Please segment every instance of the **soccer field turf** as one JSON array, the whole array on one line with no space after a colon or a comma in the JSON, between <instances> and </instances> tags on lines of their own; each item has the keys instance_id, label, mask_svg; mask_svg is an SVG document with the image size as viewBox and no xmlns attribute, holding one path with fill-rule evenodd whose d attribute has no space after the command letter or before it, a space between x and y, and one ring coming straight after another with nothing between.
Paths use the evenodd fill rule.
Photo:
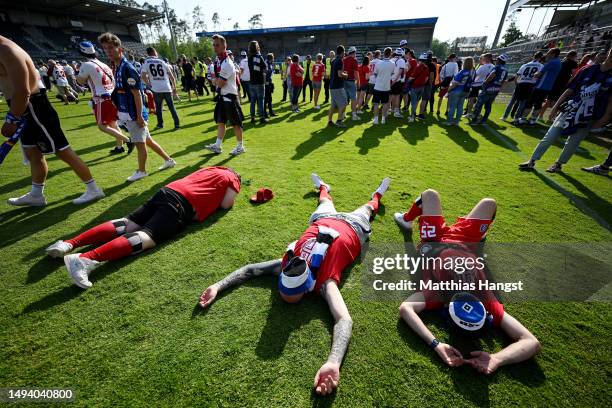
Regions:
<instances>
[{"instance_id":1,"label":"soccer field turf","mask_svg":"<svg viewBox=\"0 0 612 408\"><path fill-rule=\"evenodd\" d=\"M71 203L85 188L73 172L56 157L49 157L49 177L45 188L49 205L41 209L10 208L5 199L23 194L30 188L29 168L22 165L18 146L0 167L0 288L0 386L66 387L75 389L77 406L439 406L604 406L610 403L612 309L608 303L528 302L507 304L505 309L532 331L542 344L542 352L530 361L502 368L488 378L467 367L449 368L399 319L397 302L363 301L359 264L344 274L341 290L354 322L353 336L341 370L339 390L329 397L316 397L312 391L314 374L328 356L333 318L321 297L309 296L298 305L284 304L277 294L274 277L262 277L222 294L208 312L195 305L202 290L243 264L281 257L287 244L301 235L317 200L309 176L315 170L331 187L336 208L349 211L366 201L385 175L394 179L373 225L372 243L401 243L405 239L393 220L393 212L405 210L426 187L439 190L447 221L466 213L483 197L494 197L499 209L487 242L599 242L611 240L612 196L611 179L581 172L580 167L603 162L608 149L587 139L561 174L526 173L516 170L546 131L541 126L521 130L498 120L502 106L496 105L489 126L444 128L434 116L413 125L392 117L385 126L370 126L371 113L344 129L326 128L327 105L319 112L304 104L302 113L291 114L287 104L276 104L279 115L267 125L245 125L245 154L232 159L228 154L236 142L230 131L220 156L211 155L202 147L216 138L211 99L177 104L182 129L172 132L170 114L165 112L166 128L151 133L179 164L173 170L157 171L163 160L149 152L149 177L131 184L124 180L136 169L136 155L108 156L113 140L97 130L86 102L68 106L54 101L70 143L87 164L108 197L89 205L77 206ZM92 274L93 287L85 292L72 284L61 260L46 257L43 250L57 239L70 237L100 222L124 216L149 198L156 190L202 166L229 165L242 174L243 188L232 210L217 213L202 224L192 224L177 238L141 255L105 265ZM274 189L275 199L263 205L252 205L247 198L262 186ZM449 339L438 317L426 314L425 321L441 341ZM482 340L483 350L497 351L509 340L499 335ZM542 171L558 157L561 143L551 148L538 165ZM7 112L3 101L0 114Z\"/></svg>"}]
</instances>

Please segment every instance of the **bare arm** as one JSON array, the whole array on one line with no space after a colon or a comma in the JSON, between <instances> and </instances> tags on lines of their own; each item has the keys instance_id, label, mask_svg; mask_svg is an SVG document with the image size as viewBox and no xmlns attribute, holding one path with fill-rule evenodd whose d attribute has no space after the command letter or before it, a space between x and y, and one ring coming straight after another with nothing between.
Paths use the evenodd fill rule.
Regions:
<instances>
[{"instance_id":1,"label":"bare arm","mask_svg":"<svg viewBox=\"0 0 612 408\"><path fill-rule=\"evenodd\" d=\"M551 110L550 115L549 113L549 118L552 119L556 116L561 105L568 99L573 95L573 90L568 88L564 92L559 98Z\"/></svg>"}]
</instances>

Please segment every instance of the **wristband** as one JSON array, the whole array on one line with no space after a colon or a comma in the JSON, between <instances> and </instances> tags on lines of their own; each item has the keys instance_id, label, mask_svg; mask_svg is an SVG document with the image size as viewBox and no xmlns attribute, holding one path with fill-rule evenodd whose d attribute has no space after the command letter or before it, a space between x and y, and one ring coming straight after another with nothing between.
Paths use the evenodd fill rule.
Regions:
<instances>
[{"instance_id":1,"label":"wristband","mask_svg":"<svg viewBox=\"0 0 612 408\"><path fill-rule=\"evenodd\" d=\"M5 120L6 123L20 125L23 121L23 117L19 117L15 115L9 111L6 115Z\"/></svg>"},{"instance_id":2,"label":"wristband","mask_svg":"<svg viewBox=\"0 0 612 408\"><path fill-rule=\"evenodd\" d=\"M440 343L435 337L431 342L429 346L431 349L435 349Z\"/></svg>"}]
</instances>

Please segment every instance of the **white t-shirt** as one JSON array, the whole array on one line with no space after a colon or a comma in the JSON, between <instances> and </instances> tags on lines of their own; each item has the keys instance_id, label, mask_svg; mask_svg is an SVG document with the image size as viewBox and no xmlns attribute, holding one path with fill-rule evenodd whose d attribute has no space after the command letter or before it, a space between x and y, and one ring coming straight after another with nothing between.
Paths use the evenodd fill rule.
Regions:
<instances>
[{"instance_id":1,"label":"white t-shirt","mask_svg":"<svg viewBox=\"0 0 612 408\"><path fill-rule=\"evenodd\" d=\"M450 61L444 65L441 69L440 73L440 77L442 80L449 77L454 77L458 72L458 66L457 62L451 61Z\"/></svg>"},{"instance_id":2,"label":"white t-shirt","mask_svg":"<svg viewBox=\"0 0 612 408\"><path fill-rule=\"evenodd\" d=\"M171 85L169 77L170 68L163 60L153 57L146 58L141 68L142 72L146 74L151 84L151 90L155 93L168 93L172 91Z\"/></svg>"},{"instance_id":3,"label":"white t-shirt","mask_svg":"<svg viewBox=\"0 0 612 408\"><path fill-rule=\"evenodd\" d=\"M245 57L240 61L239 66L241 70L240 79L242 81L250 81L250 72L248 64L248 59L249 58Z\"/></svg>"},{"instance_id":4,"label":"white t-shirt","mask_svg":"<svg viewBox=\"0 0 612 408\"><path fill-rule=\"evenodd\" d=\"M74 76L75 73L73 68L69 65L67 65L63 66L66 76Z\"/></svg>"},{"instance_id":5,"label":"white t-shirt","mask_svg":"<svg viewBox=\"0 0 612 408\"><path fill-rule=\"evenodd\" d=\"M371 84L375 84L376 80L375 69L376 66L381 60L377 58L374 58L370 63L370 72L369 83Z\"/></svg>"},{"instance_id":6,"label":"white t-shirt","mask_svg":"<svg viewBox=\"0 0 612 408\"><path fill-rule=\"evenodd\" d=\"M68 81L67 81L65 72L62 66L56 64L53 70L53 77L55 81L57 86L69 86Z\"/></svg>"},{"instance_id":7,"label":"white t-shirt","mask_svg":"<svg viewBox=\"0 0 612 408\"><path fill-rule=\"evenodd\" d=\"M522 65L517 72L518 78L516 83L526 83L535 84L538 80L538 78L535 78L535 74L542 70L543 64L536 61L532 61Z\"/></svg>"},{"instance_id":8,"label":"white t-shirt","mask_svg":"<svg viewBox=\"0 0 612 408\"><path fill-rule=\"evenodd\" d=\"M376 64L374 71L375 76L376 76L374 89L378 91L390 91L391 87L391 79L394 73L396 67L395 64L388 59L384 59Z\"/></svg>"},{"instance_id":9,"label":"white t-shirt","mask_svg":"<svg viewBox=\"0 0 612 408\"><path fill-rule=\"evenodd\" d=\"M474 82L472 83L472 87L481 86L484 82L485 80L495 68L495 66L491 63L487 63L482 65L476 70L476 74Z\"/></svg>"},{"instance_id":10,"label":"white t-shirt","mask_svg":"<svg viewBox=\"0 0 612 408\"><path fill-rule=\"evenodd\" d=\"M220 90L221 95L227 95L229 94L238 95L238 90L236 82L236 74L237 70L232 60L228 56L222 63L220 69L220 78L226 81L224 86Z\"/></svg>"},{"instance_id":11,"label":"white t-shirt","mask_svg":"<svg viewBox=\"0 0 612 408\"><path fill-rule=\"evenodd\" d=\"M394 69L392 77L393 82L394 81L398 81L403 82L404 78L404 74L406 69L406 62L404 58L398 57L394 58L390 61L394 63Z\"/></svg>"},{"instance_id":12,"label":"white t-shirt","mask_svg":"<svg viewBox=\"0 0 612 408\"><path fill-rule=\"evenodd\" d=\"M214 76L215 71L214 64L212 63L208 65L208 70L206 76L208 79L212 79Z\"/></svg>"},{"instance_id":13,"label":"white t-shirt","mask_svg":"<svg viewBox=\"0 0 612 408\"><path fill-rule=\"evenodd\" d=\"M115 86L113 72L107 65L97 59L93 59L82 63L79 72L78 78L86 81L94 97L99 97L105 94L110 95L113 91Z\"/></svg>"}]
</instances>

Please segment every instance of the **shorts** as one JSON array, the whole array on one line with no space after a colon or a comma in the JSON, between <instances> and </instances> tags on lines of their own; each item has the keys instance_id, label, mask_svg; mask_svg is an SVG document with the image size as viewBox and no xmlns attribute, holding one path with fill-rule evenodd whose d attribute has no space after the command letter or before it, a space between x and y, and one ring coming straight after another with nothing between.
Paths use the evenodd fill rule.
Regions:
<instances>
[{"instance_id":1,"label":"shorts","mask_svg":"<svg viewBox=\"0 0 612 408\"><path fill-rule=\"evenodd\" d=\"M93 105L93 112L96 119L96 123L99 125L108 125L112 123L117 121L118 112L116 107L110 98L94 98L95 101Z\"/></svg>"},{"instance_id":2,"label":"shorts","mask_svg":"<svg viewBox=\"0 0 612 408\"><path fill-rule=\"evenodd\" d=\"M407 95L410 94L411 88L412 90L411 83L412 82L406 81L405 81L402 88L402 93L403 95Z\"/></svg>"},{"instance_id":3,"label":"shorts","mask_svg":"<svg viewBox=\"0 0 612 408\"><path fill-rule=\"evenodd\" d=\"M535 84L529 83L518 83L515 90L515 97L517 101L521 101L529 99L531 95L534 85Z\"/></svg>"},{"instance_id":4,"label":"shorts","mask_svg":"<svg viewBox=\"0 0 612 408\"><path fill-rule=\"evenodd\" d=\"M359 238L362 245L369 239L372 231L368 211L361 207L350 213L338 212L335 208L333 201L325 200L319 204L316 209L311 215L309 221L309 225L311 225L321 218L333 218L342 220L350 225L356 233Z\"/></svg>"},{"instance_id":5,"label":"shorts","mask_svg":"<svg viewBox=\"0 0 612 408\"><path fill-rule=\"evenodd\" d=\"M313 81L312 84L313 89L321 89L322 85L322 82L320 81Z\"/></svg>"},{"instance_id":6,"label":"shorts","mask_svg":"<svg viewBox=\"0 0 612 408\"><path fill-rule=\"evenodd\" d=\"M563 86L559 86L561 87L556 87L551 90L548 94L547 98L546 99L551 102L554 103L558 100L561 95L567 88Z\"/></svg>"},{"instance_id":7,"label":"shorts","mask_svg":"<svg viewBox=\"0 0 612 408\"><path fill-rule=\"evenodd\" d=\"M362 85L358 88L359 93L360 92L367 92L368 88L368 84L367 83Z\"/></svg>"},{"instance_id":8,"label":"shorts","mask_svg":"<svg viewBox=\"0 0 612 408\"><path fill-rule=\"evenodd\" d=\"M232 94L228 94L226 95L219 95L218 94L214 112L214 119L216 123L222 123L227 124L228 122L233 126L238 126L242 127L244 116L240 105L237 96Z\"/></svg>"},{"instance_id":9,"label":"shorts","mask_svg":"<svg viewBox=\"0 0 612 408\"><path fill-rule=\"evenodd\" d=\"M191 204L179 193L167 187L163 187L149 200L127 216L127 218L140 226L140 230L146 233L155 243L159 243L175 235L194 219L195 212Z\"/></svg>"},{"instance_id":10,"label":"shorts","mask_svg":"<svg viewBox=\"0 0 612 408\"><path fill-rule=\"evenodd\" d=\"M540 107L550 92L551 91L536 88L535 87L531 93L531 95L529 103L531 106Z\"/></svg>"},{"instance_id":11,"label":"shorts","mask_svg":"<svg viewBox=\"0 0 612 408\"><path fill-rule=\"evenodd\" d=\"M184 83L186 91L192 90L196 90L196 86L194 78L190 77L184 77L185 81Z\"/></svg>"},{"instance_id":12,"label":"shorts","mask_svg":"<svg viewBox=\"0 0 612 408\"><path fill-rule=\"evenodd\" d=\"M427 84L423 86L423 90L422 99L425 100L429 100L431 96L432 92L432 86L431 84Z\"/></svg>"},{"instance_id":13,"label":"shorts","mask_svg":"<svg viewBox=\"0 0 612 408\"><path fill-rule=\"evenodd\" d=\"M347 104L347 93L345 89L343 88L338 88L334 89L330 89L331 102L330 104L331 108L336 108L340 109L344 108Z\"/></svg>"},{"instance_id":14,"label":"shorts","mask_svg":"<svg viewBox=\"0 0 612 408\"><path fill-rule=\"evenodd\" d=\"M447 226L443 215L424 215L419 217L419 235L422 242L453 242L474 243L482 241L485 237L493 220L487 220L459 217L453 225Z\"/></svg>"},{"instance_id":15,"label":"shorts","mask_svg":"<svg viewBox=\"0 0 612 408\"><path fill-rule=\"evenodd\" d=\"M23 116L26 122L20 137L23 148L38 148L42 154L48 154L56 153L70 147L68 142L61 127L58 115L48 99L46 93L38 93L30 96L29 102L26 110ZM11 101L7 101L9 106Z\"/></svg>"},{"instance_id":16,"label":"shorts","mask_svg":"<svg viewBox=\"0 0 612 408\"><path fill-rule=\"evenodd\" d=\"M391 85L391 92L390 90L391 95L399 95L402 93L402 89L404 84L403 82L396 82Z\"/></svg>"},{"instance_id":17,"label":"shorts","mask_svg":"<svg viewBox=\"0 0 612 408\"><path fill-rule=\"evenodd\" d=\"M373 92L372 102L373 104L377 104L382 103L380 104L385 104L389 102L389 99L390 91L380 91L375 89Z\"/></svg>"},{"instance_id":18,"label":"shorts","mask_svg":"<svg viewBox=\"0 0 612 408\"><path fill-rule=\"evenodd\" d=\"M357 97L356 94L357 90L356 86L356 82L353 80L345 80L344 83L344 88L349 99L355 101Z\"/></svg>"},{"instance_id":19,"label":"shorts","mask_svg":"<svg viewBox=\"0 0 612 408\"><path fill-rule=\"evenodd\" d=\"M128 120L124 121L120 121L120 125L122 125L126 127L129 134L132 142L137 143L145 143L147 138L150 137L150 132L149 134L148 126L140 127L137 122L138 121L132 120Z\"/></svg>"},{"instance_id":20,"label":"shorts","mask_svg":"<svg viewBox=\"0 0 612 408\"><path fill-rule=\"evenodd\" d=\"M449 88L447 87L440 87L440 92L439 90L438 96L440 99L444 98L444 97L447 93Z\"/></svg>"},{"instance_id":21,"label":"shorts","mask_svg":"<svg viewBox=\"0 0 612 408\"><path fill-rule=\"evenodd\" d=\"M451 82L453 78L454 77L445 77L441 82L439 85L440 88L447 88L449 87Z\"/></svg>"},{"instance_id":22,"label":"shorts","mask_svg":"<svg viewBox=\"0 0 612 408\"><path fill-rule=\"evenodd\" d=\"M368 83L367 86L367 94L373 94L374 92L374 88L375 84L373 83Z\"/></svg>"},{"instance_id":23,"label":"shorts","mask_svg":"<svg viewBox=\"0 0 612 408\"><path fill-rule=\"evenodd\" d=\"M478 97L478 95L482 87L481 85L479 86L472 86L470 89L470 93L468 94L468 98L474 98Z\"/></svg>"}]
</instances>

